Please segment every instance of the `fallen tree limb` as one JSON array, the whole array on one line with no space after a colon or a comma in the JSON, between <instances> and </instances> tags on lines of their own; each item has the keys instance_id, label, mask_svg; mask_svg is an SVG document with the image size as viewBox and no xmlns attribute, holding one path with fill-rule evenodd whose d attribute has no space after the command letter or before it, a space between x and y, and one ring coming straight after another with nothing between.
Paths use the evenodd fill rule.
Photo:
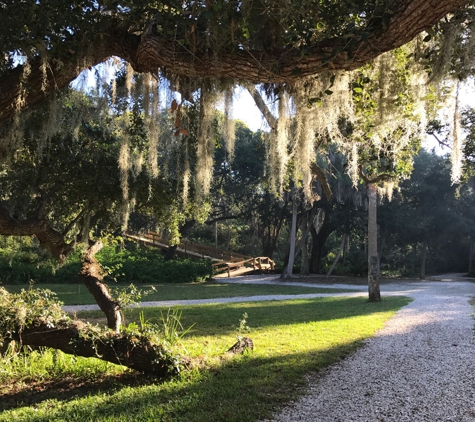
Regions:
<instances>
[{"instance_id":1,"label":"fallen tree limb","mask_svg":"<svg viewBox=\"0 0 475 422\"><path fill-rule=\"evenodd\" d=\"M161 345L153 344L147 337L104 331L78 320L76 321L64 322L53 328L45 323L25 328L11 338L23 346L46 347L56 349L68 354L85 357L95 357L108 362L125 366L138 371L163 377L174 375L191 363L186 357L172 355L166 348Z\"/></svg>"}]
</instances>

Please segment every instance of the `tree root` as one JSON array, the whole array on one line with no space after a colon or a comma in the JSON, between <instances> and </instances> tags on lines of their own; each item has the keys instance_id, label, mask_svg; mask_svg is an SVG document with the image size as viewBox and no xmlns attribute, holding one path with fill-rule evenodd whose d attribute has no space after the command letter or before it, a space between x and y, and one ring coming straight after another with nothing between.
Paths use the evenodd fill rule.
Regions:
<instances>
[{"instance_id":1,"label":"tree root","mask_svg":"<svg viewBox=\"0 0 475 422\"><path fill-rule=\"evenodd\" d=\"M242 354L246 351L251 350L253 350L254 346L252 339L246 337L241 338L226 352L234 355L238 354Z\"/></svg>"}]
</instances>

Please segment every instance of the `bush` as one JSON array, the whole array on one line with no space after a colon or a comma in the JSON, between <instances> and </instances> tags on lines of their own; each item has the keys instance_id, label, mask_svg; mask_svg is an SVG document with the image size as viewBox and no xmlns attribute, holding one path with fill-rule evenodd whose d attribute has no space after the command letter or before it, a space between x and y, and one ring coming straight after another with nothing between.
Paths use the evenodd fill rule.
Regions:
<instances>
[{"instance_id":1,"label":"bush","mask_svg":"<svg viewBox=\"0 0 475 422\"><path fill-rule=\"evenodd\" d=\"M108 244L96 256L105 270L107 282L114 281L122 283L185 283L203 281L211 276L211 262L204 260L196 260L177 258L167 262L157 249L141 249L132 244L125 246L114 244ZM0 249L0 282L4 284L27 284L32 281L39 284L44 283L75 283L81 267L82 249L78 248L69 256L66 262L60 265L53 259L42 256L41 251L36 251L33 247L26 251Z\"/></svg>"},{"instance_id":2,"label":"bush","mask_svg":"<svg viewBox=\"0 0 475 422\"><path fill-rule=\"evenodd\" d=\"M119 248L111 246L106 246L97 256L103 267L108 272L107 281L114 280L121 283L185 283L203 281L211 277L211 263L206 260L193 260L186 258L177 258L169 261L165 261L163 256L155 249L137 249Z\"/></svg>"}]
</instances>

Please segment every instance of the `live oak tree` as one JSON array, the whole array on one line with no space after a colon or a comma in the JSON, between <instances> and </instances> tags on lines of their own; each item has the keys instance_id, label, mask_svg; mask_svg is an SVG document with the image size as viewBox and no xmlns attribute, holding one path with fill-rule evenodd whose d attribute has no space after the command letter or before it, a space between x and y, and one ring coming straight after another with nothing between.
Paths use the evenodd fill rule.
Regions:
<instances>
[{"instance_id":1,"label":"live oak tree","mask_svg":"<svg viewBox=\"0 0 475 422\"><path fill-rule=\"evenodd\" d=\"M120 3L108 0L70 2L67 7L59 0L46 3L30 0L23 2L11 0L0 3L0 10L4 17L0 31L0 120L3 124L0 145L0 158L10 160L23 142L26 112L46 101L54 101L56 90L64 88L84 70L110 60L118 60L117 66L124 68L125 89L132 94L129 107L140 101L143 112L148 144L148 168L153 178L158 175L158 142L161 135L161 87L168 91L167 108L171 109L173 129L166 138L172 145L191 135L186 125L186 106L195 102L199 104L199 122L197 130L195 191L198 200L206 196L211 185L213 140L212 125L214 104L224 96L229 111L234 84L262 84L265 90L279 99L279 106L284 112L285 98L292 98L297 111L297 125L302 133L294 159L300 171L292 173L294 179L302 179L306 187L311 176L313 129L337 135L336 126L341 116L352 112L352 105L346 101L351 78L350 73L386 52L402 46L418 37L415 48L410 55L428 65L439 64L432 76L434 80L445 71L443 64L457 52L454 46L464 44L471 53L474 46L468 42L473 24L471 2L464 0L399 0L342 2L326 1L242 1L208 0L201 2L127 0ZM67 253L64 240L41 215L37 218L21 220L2 205L0 209L0 235L35 235L60 257ZM119 155L119 165L124 176L132 167L130 139L124 138ZM471 54L467 55L467 61L459 60L459 67L470 73ZM190 174L184 166L183 192L187 193ZM279 165L277 182L281 183L287 166ZM276 130L277 146L286 130L286 126ZM122 176L123 197L127 199L127 178ZM417 36L424 31L429 32L422 37ZM277 155L283 150L274 148Z\"/></svg>"},{"instance_id":2,"label":"live oak tree","mask_svg":"<svg viewBox=\"0 0 475 422\"><path fill-rule=\"evenodd\" d=\"M208 188L211 161L205 157L210 148L208 128L209 116L208 106L216 101L218 92L230 92L229 87L238 82L263 83L272 90L298 98L306 95L312 103L324 103L334 83L335 73L356 69L385 52L405 44L426 29L435 41L442 35L448 42L435 42L420 51L434 62L441 62L452 53L456 33L460 42L461 27L470 35L472 10L467 1L455 0L434 3L422 0L376 2L367 1L335 6L332 2L304 2L293 5L286 2L237 2L213 1L184 3L176 2L74 2L66 9L61 2L49 2L46 8L40 3L2 2L2 11L10 17L1 30L0 97L0 121L13 120L12 127L3 139L1 147L5 154L15 149L21 135L21 113L25 109L51 98L52 93L70 83L83 70L114 57L127 61L129 74L133 70L168 80L172 88L179 91L183 100L191 100L194 95L200 95L201 109L198 148L201 152L200 171L197 176L205 194ZM149 121L149 135L152 153L156 144L156 101L153 97ZM144 89L157 88L153 81L146 77ZM186 131L176 119L178 136L185 136ZM152 174L158 173L151 153ZM303 177L308 177L309 170L303 166ZM437 24L446 15L446 24ZM26 17L24 11L29 4L30 9ZM316 75L322 75L315 87ZM333 116L343 112L333 110Z\"/></svg>"}]
</instances>

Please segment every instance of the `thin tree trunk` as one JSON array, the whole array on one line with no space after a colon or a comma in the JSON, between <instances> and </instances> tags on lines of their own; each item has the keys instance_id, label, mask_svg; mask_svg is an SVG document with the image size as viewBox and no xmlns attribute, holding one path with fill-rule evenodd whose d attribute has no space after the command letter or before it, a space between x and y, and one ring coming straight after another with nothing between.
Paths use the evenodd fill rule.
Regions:
<instances>
[{"instance_id":1,"label":"thin tree trunk","mask_svg":"<svg viewBox=\"0 0 475 422\"><path fill-rule=\"evenodd\" d=\"M469 260L469 275L473 275L473 263L475 252L475 246L473 243L470 245Z\"/></svg>"},{"instance_id":2,"label":"thin tree trunk","mask_svg":"<svg viewBox=\"0 0 475 422\"><path fill-rule=\"evenodd\" d=\"M295 191L295 187L293 190L293 199L292 216L291 225L290 240L289 257L287 265L282 274L281 278L292 278L294 260L295 258L296 237L297 227L297 200Z\"/></svg>"},{"instance_id":3,"label":"thin tree trunk","mask_svg":"<svg viewBox=\"0 0 475 422\"><path fill-rule=\"evenodd\" d=\"M371 184L367 185L368 199L368 286L369 302L381 301L380 286L380 272L378 263L377 238L377 194L376 187Z\"/></svg>"},{"instance_id":4,"label":"thin tree trunk","mask_svg":"<svg viewBox=\"0 0 475 422\"><path fill-rule=\"evenodd\" d=\"M344 233L341 241L340 247L336 256L331 266L326 275L328 276L326 277L330 276L334 268L339 260L346 243L347 235L348 234Z\"/></svg>"},{"instance_id":5,"label":"thin tree trunk","mask_svg":"<svg viewBox=\"0 0 475 422\"><path fill-rule=\"evenodd\" d=\"M426 276L426 270L427 250L428 246L427 244L427 240L424 239L424 240L421 246L420 262L420 266L419 277L421 280L425 280Z\"/></svg>"}]
</instances>

